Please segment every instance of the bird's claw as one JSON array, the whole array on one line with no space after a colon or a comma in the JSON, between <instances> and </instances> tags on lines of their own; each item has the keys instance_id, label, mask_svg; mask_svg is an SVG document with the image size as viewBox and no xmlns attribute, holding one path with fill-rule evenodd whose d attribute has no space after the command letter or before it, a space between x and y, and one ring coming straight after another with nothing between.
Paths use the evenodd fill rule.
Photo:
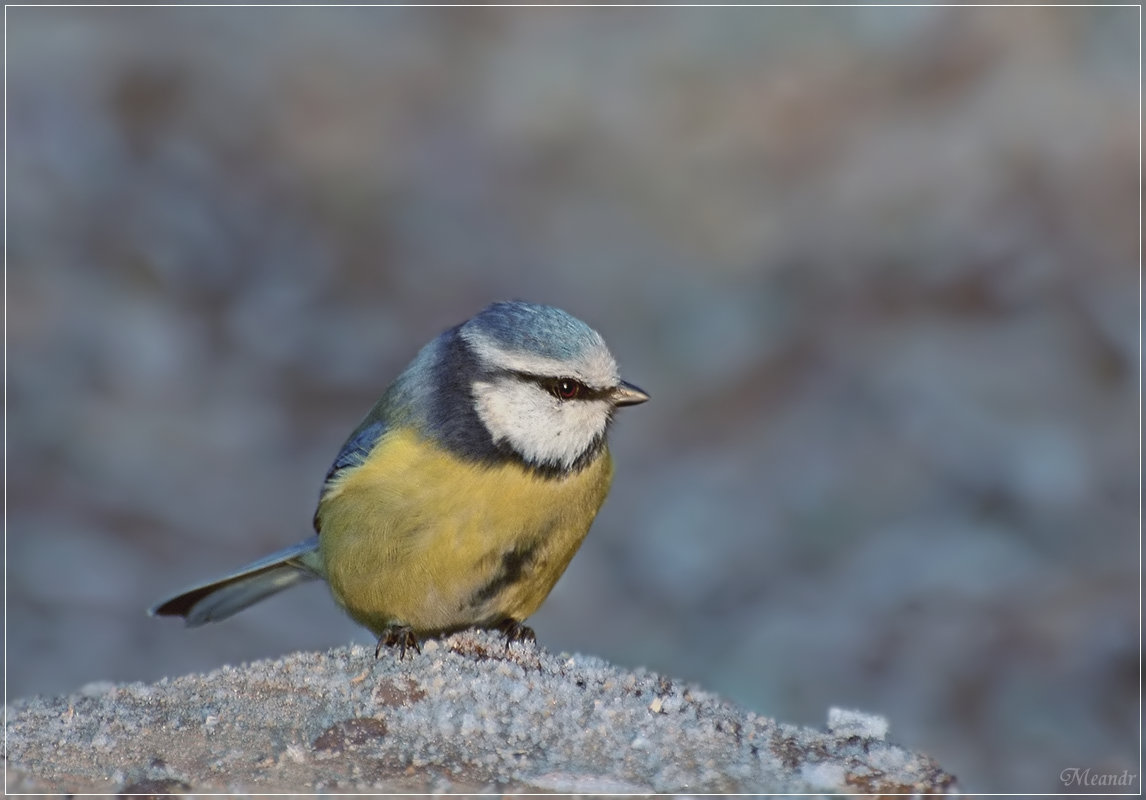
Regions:
<instances>
[{"instance_id":1,"label":"bird's claw","mask_svg":"<svg viewBox=\"0 0 1146 800\"><path fill-rule=\"evenodd\" d=\"M528 642L532 643L536 641L535 633L531 628L514 619L508 619L497 625L497 630L501 631L505 637L505 645L507 652L513 642Z\"/></svg>"},{"instance_id":2,"label":"bird's claw","mask_svg":"<svg viewBox=\"0 0 1146 800\"><path fill-rule=\"evenodd\" d=\"M399 647L399 661L404 659L408 648L421 654L420 643L410 626L401 625L388 628L378 637L375 653L375 659L379 658L382 647Z\"/></svg>"}]
</instances>

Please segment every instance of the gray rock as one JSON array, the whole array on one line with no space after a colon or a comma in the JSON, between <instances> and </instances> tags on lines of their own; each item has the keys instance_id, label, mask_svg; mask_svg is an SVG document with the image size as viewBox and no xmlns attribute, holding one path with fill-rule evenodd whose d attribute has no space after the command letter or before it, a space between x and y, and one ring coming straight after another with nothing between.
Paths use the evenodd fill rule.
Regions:
<instances>
[{"instance_id":1,"label":"gray rock","mask_svg":"<svg viewBox=\"0 0 1146 800\"><path fill-rule=\"evenodd\" d=\"M954 779L928 758L884 741L885 720L833 708L834 730L826 732L786 725L743 711L702 690L644 670L625 671L594 657L553 653L518 643L507 649L497 633L470 631L424 643L421 653L401 661L391 652L376 660L368 647L356 646L306 653L147 684L92 683L67 696L19 699L8 706L8 791L179 793L183 792L413 791L700 792L954 792Z\"/></svg>"}]
</instances>

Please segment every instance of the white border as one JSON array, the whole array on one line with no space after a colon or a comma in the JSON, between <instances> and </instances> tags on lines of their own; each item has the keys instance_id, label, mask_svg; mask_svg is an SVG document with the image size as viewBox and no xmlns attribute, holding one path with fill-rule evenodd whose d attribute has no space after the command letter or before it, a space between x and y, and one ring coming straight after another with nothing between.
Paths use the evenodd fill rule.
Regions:
<instances>
[{"instance_id":1,"label":"white border","mask_svg":"<svg viewBox=\"0 0 1146 800\"><path fill-rule=\"evenodd\" d=\"M6 101L3 105L3 364L3 539L3 654L3 696L5 700L3 719L3 787L8 791L8 380L8 8L1138 8L1138 783L1143 782L1143 605L1143 7L1142 3L942 2L930 3L908 2L743 3L730 2L636 3L632 2L586 3L428 2L363 3L263 2L235 3L135 3L6 3L3 15L3 87ZM958 792L959 797L1078 797L1074 792L1032 794L1025 792L987 793ZM321 792L339 797L357 797L380 794L384 797L436 797L442 793ZM1089 797L1141 797L1141 792L1088 792ZM302 792L258 792L267 797L312 797ZM104 797L105 792L70 792L71 797ZM192 792L203 797L231 797L227 792ZM555 797L554 793L512 793L526 797ZM787 793L787 797L823 797L822 793ZM14 797L44 797L45 792L13 793ZM887 795L891 797L922 797L919 793ZM705 792L689 792L698 797L709 797ZM755 797L751 793L732 797Z\"/></svg>"}]
</instances>

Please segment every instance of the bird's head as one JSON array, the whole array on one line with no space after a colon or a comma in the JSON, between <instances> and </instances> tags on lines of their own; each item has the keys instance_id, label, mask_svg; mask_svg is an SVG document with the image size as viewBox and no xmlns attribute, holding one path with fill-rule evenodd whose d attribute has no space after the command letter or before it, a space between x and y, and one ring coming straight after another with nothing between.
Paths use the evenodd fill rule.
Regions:
<instances>
[{"instance_id":1,"label":"bird's head","mask_svg":"<svg viewBox=\"0 0 1146 800\"><path fill-rule=\"evenodd\" d=\"M646 402L648 395L619 377L617 365L601 336L585 323L555 307L515 301L492 304L454 330L455 346L443 349L443 358L469 362L452 364L446 364L445 380L461 380L458 402L472 403L471 425L475 417L496 448L509 450L529 465L549 471L570 472L589 461L603 446L608 427L616 408Z\"/></svg>"}]
</instances>

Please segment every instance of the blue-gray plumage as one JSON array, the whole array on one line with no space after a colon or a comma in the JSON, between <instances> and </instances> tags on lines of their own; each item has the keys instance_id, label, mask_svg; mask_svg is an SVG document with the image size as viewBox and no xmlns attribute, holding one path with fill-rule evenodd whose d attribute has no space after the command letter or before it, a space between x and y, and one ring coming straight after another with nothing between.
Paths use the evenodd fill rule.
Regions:
<instances>
[{"instance_id":1,"label":"blue-gray plumage","mask_svg":"<svg viewBox=\"0 0 1146 800\"><path fill-rule=\"evenodd\" d=\"M557 308L515 301L495 304L426 344L347 439L327 473L313 524L319 535L155 606L152 614L184 616L189 626L220 619L293 584L320 576L328 581L335 599L352 617L378 634L380 643L417 646L416 636L470 626L504 626L509 636L524 636L521 622L541 604L579 546L608 491L613 469L605 442L615 408L647 401L645 393L620 379L615 362L597 331Z\"/></svg>"},{"instance_id":2,"label":"blue-gray plumage","mask_svg":"<svg viewBox=\"0 0 1146 800\"><path fill-rule=\"evenodd\" d=\"M518 302L494 304L468 323L475 328L479 328L505 350L529 353L558 361L569 361L580 357L590 348L605 348L605 343L598 333L580 320L557 308Z\"/></svg>"},{"instance_id":3,"label":"blue-gray plumage","mask_svg":"<svg viewBox=\"0 0 1146 800\"><path fill-rule=\"evenodd\" d=\"M153 615L172 615L184 617L189 628L207 623L224 619L265 598L298 584L322 577L322 566L318 553L318 536L312 536L303 541L265 556L203 586L188 590L150 610Z\"/></svg>"}]
</instances>

